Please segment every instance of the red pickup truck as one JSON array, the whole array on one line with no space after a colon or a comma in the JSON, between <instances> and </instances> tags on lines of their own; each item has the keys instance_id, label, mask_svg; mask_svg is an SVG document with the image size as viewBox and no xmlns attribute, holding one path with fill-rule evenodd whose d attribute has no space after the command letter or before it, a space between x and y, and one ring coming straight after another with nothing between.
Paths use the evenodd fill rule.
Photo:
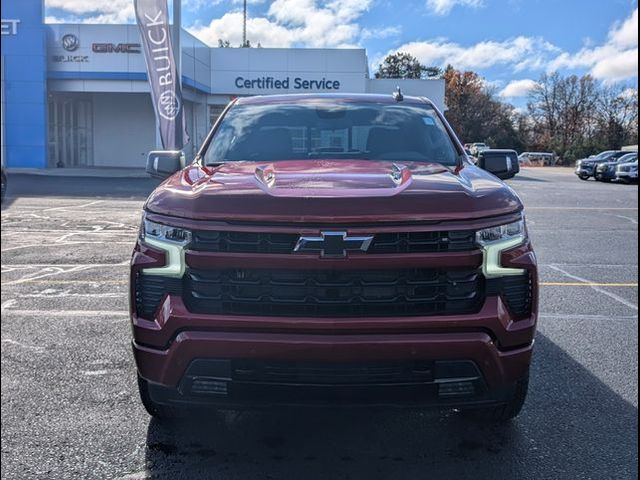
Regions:
<instances>
[{"instance_id":1,"label":"red pickup truck","mask_svg":"<svg viewBox=\"0 0 640 480\"><path fill-rule=\"evenodd\" d=\"M285 95L234 99L211 130L193 163L185 167L181 152L150 152L147 169L152 175L169 177L147 198L139 237L131 261L130 311L133 330L133 346L142 401L151 415L167 418L195 405L229 409L281 406L336 406L435 407L472 409L498 421L516 417L525 400L538 309L536 260L526 229L523 206L516 193L495 176L472 165L444 117L428 99L396 95Z\"/></svg>"}]
</instances>

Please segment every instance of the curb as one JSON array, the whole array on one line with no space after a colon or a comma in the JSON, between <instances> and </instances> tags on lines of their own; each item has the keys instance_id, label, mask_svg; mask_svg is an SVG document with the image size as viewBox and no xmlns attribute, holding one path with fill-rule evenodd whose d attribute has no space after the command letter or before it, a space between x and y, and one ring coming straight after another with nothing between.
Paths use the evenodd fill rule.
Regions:
<instances>
[{"instance_id":1,"label":"curb","mask_svg":"<svg viewBox=\"0 0 640 480\"><path fill-rule=\"evenodd\" d=\"M48 168L44 169L28 168L8 168L6 170L9 175L27 175L51 177L97 178L118 178L141 179L150 179L151 177L146 173L144 169L132 168L115 169L87 168Z\"/></svg>"}]
</instances>

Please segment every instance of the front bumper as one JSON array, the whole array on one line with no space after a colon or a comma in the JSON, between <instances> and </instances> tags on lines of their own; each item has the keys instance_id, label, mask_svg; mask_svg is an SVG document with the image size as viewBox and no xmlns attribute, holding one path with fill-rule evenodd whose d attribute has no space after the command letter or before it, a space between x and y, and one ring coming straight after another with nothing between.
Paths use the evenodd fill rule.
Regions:
<instances>
[{"instance_id":1,"label":"front bumper","mask_svg":"<svg viewBox=\"0 0 640 480\"><path fill-rule=\"evenodd\" d=\"M359 361L355 363L318 363L287 361L255 361L209 358L192 362L178 386L172 387L146 382L151 399L158 404L180 406L213 406L234 409L286 407L351 407L355 406L420 408L429 407L484 406L505 403L513 396L514 384L488 388L477 366L472 361L437 361L405 360L401 362Z\"/></svg>"},{"instance_id":2,"label":"front bumper","mask_svg":"<svg viewBox=\"0 0 640 480\"><path fill-rule=\"evenodd\" d=\"M230 408L287 405L453 406L458 405L485 405L502 403L512 391L514 384L526 375L531 359L538 309L536 259L528 243L504 252L501 258L502 266L529 270L535 288L531 314L525 318L515 318L499 294L488 295L477 314L358 318L292 317L268 317L220 314L197 314L189 311L180 295L167 294L152 319L138 317L132 301L133 350L139 374L148 383L152 400L162 404L207 404ZM234 374L236 366L248 362L261 371L275 363L296 367L310 365L322 369L335 366L368 368L372 365L410 367L418 363L431 369L431 376L404 381L394 378L388 381L346 385L330 381L319 384L314 380L306 378L278 382L241 378ZM132 279L138 269L163 264L162 253L141 244L134 253ZM445 377L438 374L443 363L472 365L475 373ZM208 392L192 388L195 380L212 389ZM447 394L447 388L460 389L459 394ZM464 262L475 262L477 257L471 254ZM197 260L187 255L187 263ZM463 262L452 256L448 261ZM136 295L132 281L132 299ZM212 367L202 369L203 362Z\"/></svg>"},{"instance_id":3,"label":"front bumper","mask_svg":"<svg viewBox=\"0 0 640 480\"><path fill-rule=\"evenodd\" d=\"M594 166L580 166L576 168L574 173L578 176L584 176L589 177L594 176L595 170L598 167Z\"/></svg>"},{"instance_id":4,"label":"front bumper","mask_svg":"<svg viewBox=\"0 0 640 480\"><path fill-rule=\"evenodd\" d=\"M638 178L638 172L637 170L635 171L629 171L617 172L616 174L616 178L626 180L637 180Z\"/></svg>"}]
</instances>

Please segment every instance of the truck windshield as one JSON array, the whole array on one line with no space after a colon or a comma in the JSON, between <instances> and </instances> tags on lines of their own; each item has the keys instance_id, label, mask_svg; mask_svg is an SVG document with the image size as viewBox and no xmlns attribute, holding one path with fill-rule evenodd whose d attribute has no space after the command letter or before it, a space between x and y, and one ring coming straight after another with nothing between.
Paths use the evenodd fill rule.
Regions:
<instances>
[{"instance_id":1,"label":"truck windshield","mask_svg":"<svg viewBox=\"0 0 640 480\"><path fill-rule=\"evenodd\" d=\"M366 159L371 160L436 162L448 166L458 165L458 154L450 137L435 110L428 105L408 104L348 103L320 101L270 104L240 105L232 107L223 119L204 155L204 163L209 165L235 161L251 161L268 162L282 160L321 159Z\"/></svg>"}]
</instances>

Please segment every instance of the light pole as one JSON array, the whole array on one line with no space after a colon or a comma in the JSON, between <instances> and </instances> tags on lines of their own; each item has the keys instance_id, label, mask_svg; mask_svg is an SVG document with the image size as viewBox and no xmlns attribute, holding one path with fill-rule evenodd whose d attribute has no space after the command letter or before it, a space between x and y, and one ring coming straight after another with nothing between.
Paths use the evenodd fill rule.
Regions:
<instances>
[{"instance_id":1,"label":"light pole","mask_svg":"<svg viewBox=\"0 0 640 480\"><path fill-rule=\"evenodd\" d=\"M243 0L243 34L242 47L246 47L247 45L247 34L246 30L247 18L247 0Z\"/></svg>"},{"instance_id":2,"label":"light pole","mask_svg":"<svg viewBox=\"0 0 640 480\"><path fill-rule=\"evenodd\" d=\"M177 73L177 80L181 86L181 0L173 0L173 50Z\"/></svg>"}]
</instances>

